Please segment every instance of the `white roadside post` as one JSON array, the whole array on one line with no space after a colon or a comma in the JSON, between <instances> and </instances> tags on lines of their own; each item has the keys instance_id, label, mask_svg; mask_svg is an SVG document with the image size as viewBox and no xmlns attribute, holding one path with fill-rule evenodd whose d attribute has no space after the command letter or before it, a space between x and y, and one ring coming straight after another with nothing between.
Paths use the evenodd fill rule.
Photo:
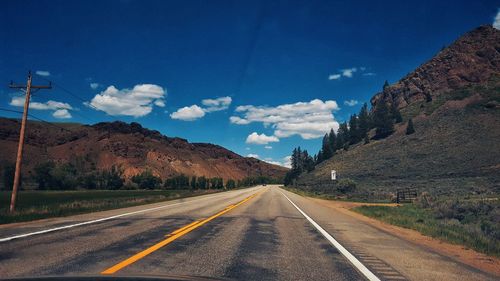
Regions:
<instances>
[{"instance_id":1,"label":"white roadside post","mask_svg":"<svg viewBox=\"0 0 500 281\"><path fill-rule=\"evenodd\" d=\"M331 179L332 181L336 181L337 176L336 171L337 170L331 170Z\"/></svg>"}]
</instances>

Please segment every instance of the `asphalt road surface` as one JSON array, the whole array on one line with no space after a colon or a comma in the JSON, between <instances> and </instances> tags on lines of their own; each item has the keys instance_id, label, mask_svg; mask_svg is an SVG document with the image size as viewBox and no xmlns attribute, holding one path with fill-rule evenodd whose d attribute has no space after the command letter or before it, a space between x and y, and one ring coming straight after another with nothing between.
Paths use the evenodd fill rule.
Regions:
<instances>
[{"instance_id":1,"label":"asphalt road surface","mask_svg":"<svg viewBox=\"0 0 500 281\"><path fill-rule=\"evenodd\" d=\"M286 191L276 186L260 186L251 188L128 208L75 216L0 226L0 278L51 276L173 276L208 277L241 280L495 280L495 276L489 275L379 230L304 197Z\"/></svg>"}]
</instances>

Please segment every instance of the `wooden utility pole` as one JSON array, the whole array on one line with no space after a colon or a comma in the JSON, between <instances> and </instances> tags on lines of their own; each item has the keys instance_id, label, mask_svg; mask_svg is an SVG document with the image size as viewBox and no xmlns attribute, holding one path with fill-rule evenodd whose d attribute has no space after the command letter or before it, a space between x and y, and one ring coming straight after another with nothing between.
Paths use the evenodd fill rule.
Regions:
<instances>
[{"instance_id":1,"label":"wooden utility pole","mask_svg":"<svg viewBox=\"0 0 500 281\"><path fill-rule=\"evenodd\" d=\"M30 71L28 74L27 85L16 85L11 82L8 88L19 89L25 92L25 99L23 115L21 125L19 141L16 162L14 180L12 192L11 196L10 211L11 213L15 211L15 206L18 188L20 180L21 172L21 167L23 150L25 134L26 123L28 112L31 92L33 88L36 92L36 90L43 89L51 89L51 84L47 85L39 86L32 85L32 76Z\"/></svg>"}]
</instances>

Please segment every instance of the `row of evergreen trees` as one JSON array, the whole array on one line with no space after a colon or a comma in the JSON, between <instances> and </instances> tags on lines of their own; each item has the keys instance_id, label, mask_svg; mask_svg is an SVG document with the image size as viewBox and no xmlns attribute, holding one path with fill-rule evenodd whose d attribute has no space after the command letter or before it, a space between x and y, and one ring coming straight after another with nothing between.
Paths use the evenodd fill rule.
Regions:
<instances>
[{"instance_id":1,"label":"row of evergreen trees","mask_svg":"<svg viewBox=\"0 0 500 281\"><path fill-rule=\"evenodd\" d=\"M286 175L285 180L285 184L289 184L303 172L313 170L316 165L332 157L340 149L348 150L350 145L356 144L362 141L366 144L370 142L369 132L375 128L375 133L372 139L380 139L390 136L394 131L394 124L403 122L401 114L397 107L394 103L390 105L380 100L371 113L366 103L362 106L358 114L351 115L348 121L339 124L339 128L336 133L333 129L323 137L322 146L318 153L311 157L306 150L301 150L300 147L294 149L291 158L291 169ZM406 134L410 134L414 132L413 123L411 119L409 119Z\"/></svg>"}]
</instances>

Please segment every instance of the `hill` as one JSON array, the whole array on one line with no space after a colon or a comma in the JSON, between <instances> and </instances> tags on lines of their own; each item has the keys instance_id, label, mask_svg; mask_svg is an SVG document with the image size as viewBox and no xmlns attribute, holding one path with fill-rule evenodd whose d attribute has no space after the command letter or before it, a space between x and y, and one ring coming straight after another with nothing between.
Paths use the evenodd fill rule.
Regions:
<instances>
[{"instance_id":1,"label":"hill","mask_svg":"<svg viewBox=\"0 0 500 281\"><path fill-rule=\"evenodd\" d=\"M403 116L403 122L395 125L395 133L384 139L371 141L367 144L359 144L350 147L348 151L339 151L331 158L317 165L313 171L301 175L297 181L298 187L324 190L332 187L329 183L330 170L337 170L339 177L354 179L358 184L358 192L369 196L386 197L401 187L417 187L421 190L428 190L435 194L459 195L500 194L500 31L488 26L481 26L463 36L425 63L396 83L387 87L371 99L372 108L380 102L397 105ZM409 118L413 119L416 132L410 135L405 135L406 123Z\"/></svg>"},{"instance_id":2,"label":"hill","mask_svg":"<svg viewBox=\"0 0 500 281\"><path fill-rule=\"evenodd\" d=\"M73 163L78 170L107 170L114 166L122 166L123 174L127 179L145 170L150 170L155 175L165 179L182 174L189 176L221 177L226 180L231 179L238 180L247 177L262 176L281 179L286 172L286 168L264 162L254 158L243 157L218 145L203 143L190 143L186 140L181 138L164 136L160 132L146 129L137 123L128 124L123 122L102 123L87 125L64 123L50 124L39 122L29 121L27 127L26 142L23 161L23 177L28 179L33 173L34 167L39 163L50 160L59 163ZM2 150L0 157L0 163L4 166L15 161L19 135L20 121L14 119L0 118L0 146Z\"/></svg>"}]
</instances>

